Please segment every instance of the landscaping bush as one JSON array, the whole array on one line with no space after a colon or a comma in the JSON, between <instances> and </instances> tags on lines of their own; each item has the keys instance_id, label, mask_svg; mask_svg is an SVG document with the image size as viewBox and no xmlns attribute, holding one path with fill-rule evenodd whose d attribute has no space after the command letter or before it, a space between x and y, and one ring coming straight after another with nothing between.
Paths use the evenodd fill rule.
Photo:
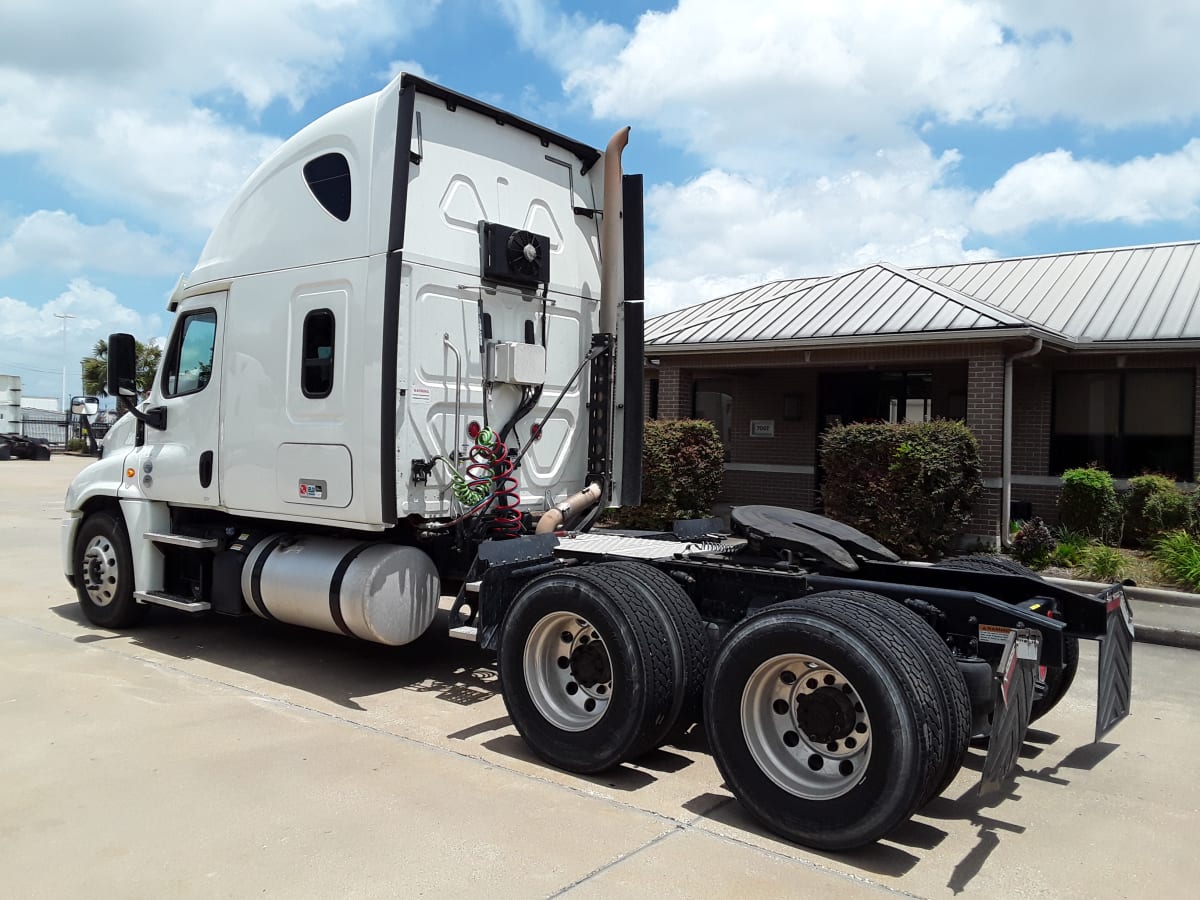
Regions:
<instances>
[{"instance_id":1,"label":"landscaping bush","mask_svg":"<svg viewBox=\"0 0 1200 900\"><path fill-rule=\"evenodd\" d=\"M1010 541L1012 554L1020 563L1035 569L1041 569L1047 564L1051 552L1056 545L1053 535L1042 519L1036 516L1021 525Z\"/></svg>"},{"instance_id":2,"label":"landscaping bush","mask_svg":"<svg viewBox=\"0 0 1200 900\"><path fill-rule=\"evenodd\" d=\"M822 490L825 513L867 533L905 557L940 557L969 520L971 510L982 489L981 468L978 444L970 430L959 421L935 421L897 425L883 423L836 426L826 430L821 439L821 459L826 474Z\"/></svg>"},{"instance_id":3,"label":"landscaping bush","mask_svg":"<svg viewBox=\"0 0 1200 900\"><path fill-rule=\"evenodd\" d=\"M1155 545L1152 554L1163 573L1168 579L1182 585L1191 591L1200 590L1200 544L1193 536L1182 530L1175 530L1160 536Z\"/></svg>"},{"instance_id":4,"label":"landscaping bush","mask_svg":"<svg viewBox=\"0 0 1200 900\"><path fill-rule=\"evenodd\" d=\"M1064 528L1104 540L1115 540L1121 531L1122 509L1116 493L1111 475L1105 470L1090 467L1065 470L1062 477L1063 487L1058 500L1059 521Z\"/></svg>"},{"instance_id":5,"label":"landscaping bush","mask_svg":"<svg viewBox=\"0 0 1200 900\"><path fill-rule=\"evenodd\" d=\"M1070 568L1080 565L1083 551L1091 542L1087 535L1067 529L1060 529L1057 538L1057 543L1050 553L1049 564Z\"/></svg>"},{"instance_id":6,"label":"landscaping bush","mask_svg":"<svg viewBox=\"0 0 1200 900\"><path fill-rule=\"evenodd\" d=\"M1119 549L1096 543L1083 548L1078 567L1086 579L1098 582L1116 582L1124 578L1128 570L1126 558Z\"/></svg>"},{"instance_id":7,"label":"landscaping bush","mask_svg":"<svg viewBox=\"0 0 1200 900\"><path fill-rule=\"evenodd\" d=\"M1130 488L1125 497L1124 533L1126 538L1135 544L1148 544L1160 532L1187 527L1189 506L1187 499L1177 488L1172 478L1156 474L1144 474L1130 479Z\"/></svg>"},{"instance_id":8,"label":"landscaping bush","mask_svg":"<svg viewBox=\"0 0 1200 900\"><path fill-rule=\"evenodd\" d=\"M648 420L645 424L642 465L643 488L641 505L613 511L612 519L616 525L633 528L657 529L669 527L675 519L699 518L708 516L720 490L724 469L724 450L715 426L707 420Z\"/></svg>"},{"instance_id":9,"label":"landscaping bush","mask_svg":"<svg viewBox=\"0 0 1200 900\"><path fill-rule=\"evenodd\" d=\"M1200 536L1200 489L1185 495L1189 510L1187 530L1194 536Z\"/></svg>"}]
</instances>

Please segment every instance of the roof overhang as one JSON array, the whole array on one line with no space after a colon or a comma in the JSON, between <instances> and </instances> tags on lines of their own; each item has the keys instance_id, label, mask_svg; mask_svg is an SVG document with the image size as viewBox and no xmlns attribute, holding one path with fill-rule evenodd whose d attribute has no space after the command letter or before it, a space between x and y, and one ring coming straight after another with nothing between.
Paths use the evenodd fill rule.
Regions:
<instances>
[{"instance_id":1,"label":"roof overhang","mask_svg":"<svg viewBox=\"0 0 1200 900\"><path fill-rule=\"evenodd\" d=\"M1040 338L1048 345L1060 346L1066 349L1075 349L1074 343L1060 335L1030 327L967 329L928 332L837 336L788 340L704 342L700 343L660 344L648 343L644 346L646 355L692 354L706 352L762 353L783 350L814 350L844 347L890 345L941 344L948 342L972 343L1000 341L1027 338Z\"/></svg>"}]
</instances>

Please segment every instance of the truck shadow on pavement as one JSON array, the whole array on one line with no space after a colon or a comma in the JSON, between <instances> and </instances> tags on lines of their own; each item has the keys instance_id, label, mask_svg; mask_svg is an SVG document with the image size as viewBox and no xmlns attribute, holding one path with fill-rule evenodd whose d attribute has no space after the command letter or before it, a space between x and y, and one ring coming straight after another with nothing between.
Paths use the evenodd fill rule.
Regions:
<instances>
[{"instance_id":1,"label":"truck shadow on pavement","mask_svg":"<svg viewBox=\"0 0 1200 900\"><path fill-rule=\"evenodd\" d=\"M139 627L120 634L90 625L74 603L51 607L53 612L86 630L74 639L81 645L115 639L178 660L199 660L315 695L348 709L363 711L359 699L399 689L434 695L440 700L465 707L498 695L494 655L447 635L444 610L426 635L409 645L390 647L245 616L234 622L219 616L197 618L155 607Z\"/></svg>"}]
</instances>

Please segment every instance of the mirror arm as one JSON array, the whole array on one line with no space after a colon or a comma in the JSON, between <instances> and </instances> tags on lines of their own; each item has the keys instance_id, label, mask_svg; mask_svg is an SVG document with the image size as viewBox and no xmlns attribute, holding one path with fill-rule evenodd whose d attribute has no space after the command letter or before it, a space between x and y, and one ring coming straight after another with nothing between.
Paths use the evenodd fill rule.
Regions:
<instances>
[{"instance_id":1,"label":"mirror arm","mask_svg":"<svg viewBox=\"0 0 1200 900\"><path fill-rule=\"evenodd\" d=\"M133 415L135 419L156 430L165 430L167 425L167 407L155 407L143 412L137 408L129 397L122 395L118 398L125 406L128 412Z\"/></svg>"}]
</instances>

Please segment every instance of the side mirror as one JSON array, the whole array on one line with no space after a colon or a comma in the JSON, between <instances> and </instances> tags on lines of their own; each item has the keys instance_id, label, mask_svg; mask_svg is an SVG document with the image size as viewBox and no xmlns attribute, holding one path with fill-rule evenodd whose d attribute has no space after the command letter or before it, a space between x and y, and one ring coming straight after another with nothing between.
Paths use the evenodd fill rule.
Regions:
<instances>
[{"instance_id":1,"label":"side mirror","mask_svg":"<svg viewBox=\"0 0 1200 900\"><path fill-rule=\"evenodd\" d=\"M88 396L78 396L72 398L70 409L72 414L76 415L93 416L97 414L99 410L99 402L96 397Z\"/></svg>"},{"instance_id":2,"label":"side mirror","mask_svg":"<svg viewBox=\"0 0 1200 900\"><path fill-rule=\"evenodd\" d=\"M107 355L107 393L111 396L119 398L137 398L136 379L136 344L133 336L126 333L116 333L109 336Z\"/></svg>"}]
</instances>

